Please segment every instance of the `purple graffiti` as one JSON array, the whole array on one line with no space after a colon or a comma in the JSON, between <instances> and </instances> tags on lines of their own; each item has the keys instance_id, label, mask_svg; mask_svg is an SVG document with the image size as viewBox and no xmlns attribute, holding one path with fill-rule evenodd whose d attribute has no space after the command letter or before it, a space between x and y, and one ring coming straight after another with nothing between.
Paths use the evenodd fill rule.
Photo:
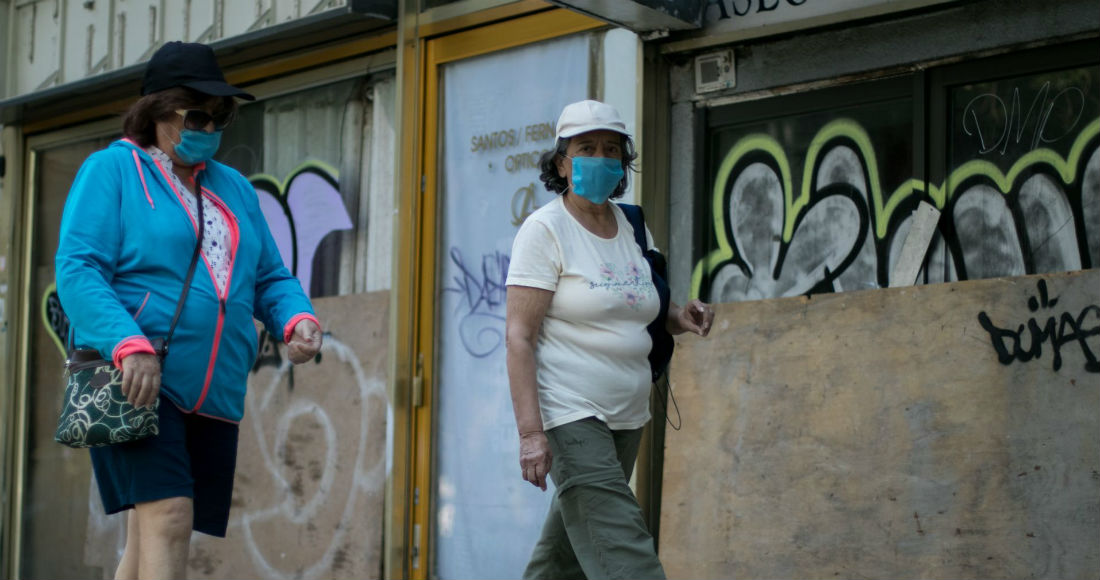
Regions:
<instances>
[{"instance_id":1,"label":"purple graffiti","mask_svg":"<svg viewBox=\"0 0 1100 580\"><path fill-rule=\"evenodd\" d=\"M345 231L353 228L353 224L345 206L336 178L320 167L311 165L296 170L288 177L284 186L269 176L254 176L250 180L258 193L261 208L285 264L299 280L306 291L310 292L312 277L312 263L318 248L325 237L335 231Z\"/></svg>"}]
</instances>

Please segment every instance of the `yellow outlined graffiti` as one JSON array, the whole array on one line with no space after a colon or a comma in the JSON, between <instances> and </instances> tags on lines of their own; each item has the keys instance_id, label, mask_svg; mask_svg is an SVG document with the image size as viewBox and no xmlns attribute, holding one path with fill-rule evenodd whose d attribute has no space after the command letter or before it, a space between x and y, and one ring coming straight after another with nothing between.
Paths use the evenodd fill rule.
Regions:
<instances>
[{"instance_id":1,"label":"yellow outlined graffiti","mask_svg":"<svg viewBox=\"0 0 1100 580\"><path fill-rule=\"evenodd\" d=\"M337 168L332 165L322 161L316 160L308 160L301 163L288 173L286 178L281 180L272 174L264 173L257 173L246 177L250 183L254 183L258 181L266 181L278 187L278 193L281 197L285 198L288 186L298 174L312 170L316 170L329 176L335 181L339 182L339 172Z\"/></svg>"},{"instance_id":2,"label":"yellow outlined graffiti","mask_svg":"<svg viewBox=\"0 0 1100 580\"><path fill-rule=\"evenodd\" d=\"M60 334L67 333L68 325L68 320L61 309L57 296L57 290L56 283L52 283L44 290L41 301L41 314L44 326L48 334L61 353L62 357L66 357L66 348L65 343L69 338L61 337ZM56 302L56 311L51 309L51 299Z\"/></svg>"},{"instance_id":3,"label":"yellow outlined graffiti","mask_svg":"<svg viewBox=\"0 0 1100 580\"><path fill-rule=\"evenodd\" d=\"M784 197L782 243L790 243L794 234L794 228L810 200L812 192L814 167L828 145L836 139L845 138L852 142L865 163L874 222L874 235L880 241L887 236L890 219L902 202L914 195L927 195L940 210L956 195L958 187L974 177L985 177L1003 194L1010 193L1017 178L1035 165L1048 165L1066 186L1074 182L1087 145L1100 133L1100 120L1095 120L1082 129L1065 158L1051 149L1038 149L1021 156L1005 174L993 162L977 159L961 164L938 186L913 177L902 184L887 197L883 196L876 155L869 136L859 123L851 119L842 118L832 121L821 128L809 144L798 197L794 197L789 160L779 141L767 134L751 134L738 141L728 152L719 166L711 200L713 225L718 247L696 263L692 273L691 296L699 298L704 275L711 277L724 264L735 257L733 241L728 238L727 213L724 203L725 193L734 169L748 154L761 153L772 158L778 169Z\"/></svg>"},{"instance_id":4,"label":"yellow outlined graffiti","mask_svg":"<svg viewBox=\"0 0 1100 580\"><path fill-rule=\"evenodd\" d=\"M247 178L260 196L260 206L286 266L300 281L304 289L309 293L313 277L313 259L323 239L331 232L351 230L355 225L347 210L340 189L339 174L335 167L321 161L311 160L299 164L283 181L270 174L260 173Z\"/></svg>"}]
</instances>

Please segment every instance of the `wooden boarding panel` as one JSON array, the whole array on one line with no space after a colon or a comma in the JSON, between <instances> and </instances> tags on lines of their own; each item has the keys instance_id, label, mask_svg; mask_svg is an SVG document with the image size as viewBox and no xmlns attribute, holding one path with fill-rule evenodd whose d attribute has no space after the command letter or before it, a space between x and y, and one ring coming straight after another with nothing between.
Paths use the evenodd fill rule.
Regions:
<instances>
[{"instance_id":1,"label":"wooden boarding panel","mask_svg":"<svg viewBox=\"0 0 1100 580\"><path fill-rule=\"evenodd\" d=\"M320 361L291 367L281 365L286 356L285 345L266 342L256 368L249 377L245 416L241 423L233 499L226 539L193 533L188 576L194 578L380 578L381 570L385 483L387 476L387 372L389 291L312 300L326 334ZM102 567L105 577L112 577L124 543L124 515L106 517L93 488L89 509L85 565Z\"/></svg>"},{"instance_id":2,"label":"wooden boarding panel","mask_svg":"<svg viewBox=\"0 0 1100 580\"><path fill-rule=\"evenodd\" d=\"M1074 273L987 280L719 305L714 331L709 338L680 338L672 367L673 389L683 417L683 430L666 432L659 553L670 578L950 578L1096 577L1100 558L1100 269Z\"/></svg>"}]
</instances>

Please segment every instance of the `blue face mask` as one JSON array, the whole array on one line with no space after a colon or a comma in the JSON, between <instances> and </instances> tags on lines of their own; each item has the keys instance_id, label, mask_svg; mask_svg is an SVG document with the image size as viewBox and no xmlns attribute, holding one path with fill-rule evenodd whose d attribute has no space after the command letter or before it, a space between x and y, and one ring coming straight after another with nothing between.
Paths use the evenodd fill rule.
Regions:
<instances>
[{"instance_id":1,"label":"blue face mask","mask_svg":"<svg viewBox=\"0 0 1100 580\"><path fill-rule=\"evenodd\" d=\"M174 145L174 152L184 163L195 164L206 161L212 158L219 148L222 131L209 132L184 129L180 133L180 142Z\"/></svg>"},{"instance_id":2,"label":"blue face mask","mask_svg":"<svg viewBox=\"0 0 1100 580\"><path fill-rule=\"evenodd\" d=\"M624 176L621 160L612 158L594 157L572 157L572 172L573 192L579 196L597 205L602 204L608 200Z\"/></svg>"}]
</instances>

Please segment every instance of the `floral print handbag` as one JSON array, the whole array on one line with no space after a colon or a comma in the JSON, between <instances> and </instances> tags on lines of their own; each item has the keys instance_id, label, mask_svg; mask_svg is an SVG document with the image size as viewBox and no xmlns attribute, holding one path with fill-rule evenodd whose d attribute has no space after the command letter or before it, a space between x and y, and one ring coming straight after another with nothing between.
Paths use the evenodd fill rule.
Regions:
<instances>
[{"instance_id":1,"label":"floral print handbag","mask_svg":"<svg viewBox=\"0 0 1100 580\"><path fill-rule=\"evenodd\" d=\"M67 383L63 408L55 435L55 441L74 448L95 447L136 440L158 434L158 416L159 398L149 407L134 407L122 393L122 371L109 361L100 358L95 350L81 349L73 352L66 364ZM91 352L94 357L90 360L77 360L82 354Z\"/></svg>"},{"instance_id":2,"label":"floral print handbag","mask_svg":"<svg viewBox=\"0 0 1100 580\"><path fill-rule=\"evenodd\" d=\"M73 331L69 332L69 356L66 362L67 382L63 405L54 438L58 442L73 448L95 447L138 440L159 434L158 410L160 401L158 397L150 407L136 407L129 402L121 389L123 373L112 361L103 359L95 349L73 349ZM203 203L198 202L197 242L167 337L151 339L152 346L162 363L167 353L170 340L180 316L192 281L204 237ZM196 191L201 192L201 186L196 177Z\"/></svg>"}]
</instances>

